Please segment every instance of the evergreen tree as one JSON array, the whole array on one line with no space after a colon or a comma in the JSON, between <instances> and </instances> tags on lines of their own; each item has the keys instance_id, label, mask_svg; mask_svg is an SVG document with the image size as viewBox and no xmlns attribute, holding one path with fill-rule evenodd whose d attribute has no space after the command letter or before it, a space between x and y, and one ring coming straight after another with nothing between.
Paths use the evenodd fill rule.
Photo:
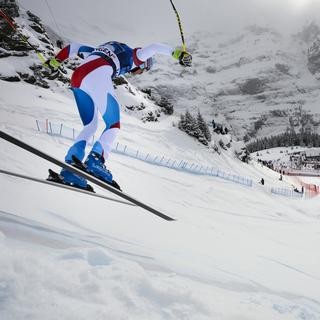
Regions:
<instances>
[{"instance_id":1,"label":"evergreen tree","mask_svg":"<svg viewBox=\"0 0 320 320\"><path fill-rule=\"evenodd\" d=\"M186 122L185 115L181 114L180 116L180 120L178 124L178 128L183 131L187 130L186 129Z\"/></svg>"},{"instance_id":2,"label":"evergreen tree","mask_svg":"<svg viewBox=\"0 0 320 320\"><path fill-rule=\"evenodd\" d=\"M198 111L197 118L198 125L200 130L203 134L208 143L209 142L211 141L211 134L208 127L207 123L204 120L200 112L201 111Z\"/></svg>"},{"instance_id":3,"label":"evergreen tree","mask_svg":"<svg viewBox=\"0 0 320 320\"><path fill-rule=\"evenodd\" d=\"M198 138L199 134L199 128L196 120L187 109L185 116L186 122L186 133L187 133L192 136Z\"/></svg>"},{"instance_id":4,"label":"evergreen tree","mask_svg":"<svg viewBox=\"0 0 320 320\"><path fill-rule=\"evenodd\" d=\"M178 128L183 131L187 133L189 135L196 138L198 141L207 146L208 146L208 140L204 132L206 127L208 131L210 135L210 133L208 128L202 117L200 122L197 116L197 118L193 117L191 113L187 110L185 114L186 115L180 115L180 120L178 124ZM209 142L211 139L211 135L210 136L210 138Z\"/></svg>"},{"instance_id":5,"label":"evergreen tree","mask_svg":"<svg viewBox=\"0 0 320 320\"><path fill-rule=\"evenodd\" d=\"M173 114L174 110L173 104L166 98L165 97L161 97L161 99L159 103L159 105L162 109L165 114L169 115Z\"/></svg>"},{"instance_id":6,"label":"evergreen tree","mask_svg":"<svg viewBox=\"0 0 320 320\"><path fill-rule=\"evenodd\" d=\"M277 147L301 146L316 147L320 147L320 135L313 133L308 133L302 130L300 133L296 133L293 131L287 130L287 132L276 136L267 137L255 140L247 145L248 150L251 152Z\"/></svg>"},{"instance_id":7,"label":"evergreen tree","mask_svg":"<svg viewBox=\"0 0 320 320\"><path fill-rule=\"evenodd\" d=\"M199 142L207 146L208 146L208 141L205 136L201 129L199 128L198 123L197 121L197 123L198 128L197 133L198 137L197 138Z\"/></svg>"}]
</instances>

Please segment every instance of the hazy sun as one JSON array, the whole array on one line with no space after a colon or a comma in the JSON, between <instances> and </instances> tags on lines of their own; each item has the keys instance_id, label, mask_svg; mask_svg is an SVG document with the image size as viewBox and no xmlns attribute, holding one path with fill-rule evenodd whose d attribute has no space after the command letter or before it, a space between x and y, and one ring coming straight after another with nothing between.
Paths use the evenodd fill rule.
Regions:
<instances>
[{"instance_id":1,"label":"hazy sun","mask_svg":"<svg viewBox=\"0 0 320 320\"><path fill-rule=\"evenodd\" d=\"M294 6L299 8L304 7L311 3L314 0L290 0Z\"/></svg>"},{"instance_id":2,"label":"hazy sun","mask_svg":"<svg viewBox=\"0 0 320 320\"><path fill-rule=\"evenodd\" d=\"M297 10L297 11L306 9L309 7L311 8L313 4L320 3L320 0L260 0L261 2L265 4L269 4L276 7L279 5L284 6L285 8ZM258 0L252 0L255 1L260 1Z\"/></svg>"}]
</instances>

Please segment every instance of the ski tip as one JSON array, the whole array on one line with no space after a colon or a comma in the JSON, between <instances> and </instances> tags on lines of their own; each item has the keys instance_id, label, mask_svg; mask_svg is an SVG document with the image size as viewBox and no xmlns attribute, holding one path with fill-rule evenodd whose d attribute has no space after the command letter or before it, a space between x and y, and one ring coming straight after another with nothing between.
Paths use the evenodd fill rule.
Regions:
<instances>
[{"instance_id":1,"label":"ski tip","mask_svg":"<svg viewBox=\"0 0 320 320\"><path fill-rule=\"evenodd\" d=\"M87 188L86 189L87 191L95 193L94 189L91 185L87 184Z\"/></svg>"},{"instance_id":2,"label":"ski tip","mask_svg":"<svg viewBox=\"0 0 320 320\"><path fill-rule=\"evenodd\" d=\"M115 180L112 180L111 185L112 186L122 192L122 190L119 185Z\"/></svg>"},{"instance_id":3,"label":"ski tip","mask_svg":"<svg viewBox=\"0 0 320 320\"><path fill-rule=\"evenodd\" d=\"M60 178L58 173L57 173L51 169L48 169L49 175L47 179L46 179L47 181L56 182L62 183L62 182L61 178Z\"/></svg>"}]
</instances>

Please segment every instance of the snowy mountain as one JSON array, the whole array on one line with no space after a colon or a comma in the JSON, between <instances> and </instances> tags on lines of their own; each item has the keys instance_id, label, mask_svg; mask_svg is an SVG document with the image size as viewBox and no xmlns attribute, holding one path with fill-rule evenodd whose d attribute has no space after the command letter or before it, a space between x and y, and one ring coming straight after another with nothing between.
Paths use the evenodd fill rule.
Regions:
<instances>
[{"instance_id":1,"label":"snowy mountain","mask_svg":"<svg viewBox=\"0 0 320 320\"><path fill-rule=\"evenodd\" d=\"M129 77L115 88L122 107L121 129L117 142L146 155L186 162L195 166L219 169L216 176L164 166L122 153L113 152L107 164L125 192L175 218L172 222L165 221L138 207L92 197L4 174L4 170L42 179L48 176L48 168L59 168L1 139L0 195L0 319L193 319L262 320L277 319L312 320L320 318L319 226L319 196L293 195L292 186L301 188L300 182L289 176L279 180L279 174L254 161L247 165L234 157L235 138L246 134L260 117L268 114L267 121L257 132L257 136L285 129L287 118L276 115L285 112L294 115L294 106L302 104L299 110L309 111L316 120L317 80L308 70L305 45L295 38L287 39L272 31L258 28L250 28L239 35L213 34L197 34L187 41L193 53L195 68L183 69L168 58L157 57L158 63L154 70L139 78ZM52 79L42 76L43 69L29 69L40 64L37 56L25 46L19 50L2 46L0 62L0 129L60 159L72 142L69 138L36 127L47 119L72 130L82 128L73 97L65 81L70 75L75 64L69 63L60 79ZM222 138L233 139L232 147L215 151L206 147L174 126L186 109L196 113L199 109L209 123L213 119L233 130ZM47 52L59 50L45 39L56 39L52 32L31 28L43 22L21 9L17 20L30 42ZM99 41L102 34L89 19L77 23L85 6L79 5L74 20L70 16L70 34L82 30L85 38ZM174 104L174 114L166 114L158 101L163 96ZM254 183L246 186L236 182L237 177L246 177ZM96 186L96 192L119 199ZM287 190L286 196L276 194L276 190ZM214 145L223 135L213 135ZM319 178L313 178L312 183L319 185ZM305 90L299 93L294 85ZM265 185L259 183L262 177Z\"/></svg>"},{"instance_id":2,"label":"snowy mountain","mask_svg":"<svg viewBox=\"0 0 320 320\"><path fill-rule=\"evenodd\" d=\"M188 40L188 46L194 57L194 67L190 69L182 69L172 61L162 56L157 57L157 64L155 69L145 76L132 78L130 82L142 89L151 89L154 95L166 98L174 105L175 114L179 114L187 109L195 115L199 109L209 125L212 120L230 129L233 135L238 139L248 141L252 139L283 133L288 129L298 132L305 128L313 133L320 133L320 121L319 110L317 106L319 95L319 82L317 78L318 37L320 33L320 29L315 23L311 23L298 33L291 35L283 35L273 29L256 26L249 26L237 34L217 33L201 33L193 34ZM58 48L48 47L44 36L37 39L35 43L40 44L40 49L50 50L49 55ZM6 73L14 77L12 68L2 68L2 74ZM152 110L152 117L157 117L158 111ZM30 30L35 29L34 18ZM51 36L53 40L57 38L56 34ZM169 76L172 80L169 84L167 80ZM149 113L145 111L144 118ZM49 28L48 34L52 33Z\"/></svg>"},{"instance_id":3,"label":"snowy mountain","mask_svg":"<svg viewBox=\"0 0 320 320\"><path fill-rule=\"evenodd\" d=\"M157 83L157 88L160 92L168 94L176 103L176 110L187 108L194 111L200 109L209 122L213 119L231 128L233 133L237 138L242 139L245 135L247 140L285 132L287 128L294 128L298 133L302 126L309 126L312 132L319 133L319 82L309 69L307 52L308 46L300 37L284 36L270 29L253 26L241 31L238 35L214 34L195 34L190 41L190 49L193 53L195 65L193 69L182 72L171 65L165 70L158 69L152 78L152 83ZM168 75L173 67L176 78L169 86L159 76L159 71L164 76ZM140 86L147 86L149 82L145 78L136 80ZM301 121L304 116L309 118L306 124ZM198 96L203 97L199 102Z\"/></svg>"}]
</instances>

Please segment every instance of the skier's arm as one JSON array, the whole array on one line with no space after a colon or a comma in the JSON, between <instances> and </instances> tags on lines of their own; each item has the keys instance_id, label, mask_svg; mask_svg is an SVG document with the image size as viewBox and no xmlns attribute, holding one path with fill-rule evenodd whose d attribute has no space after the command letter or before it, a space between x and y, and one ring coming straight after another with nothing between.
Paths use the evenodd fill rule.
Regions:
<instances>
[{"instance_id":1,"label":"skier's arm","mask_svg":"<svg viewBox=\"0 0 320 320\"><path fill-rule=\"evenodd\" d=\"M184 66L191 66L192 61L192 57L191 54L185 51L181 48L178 48L174 49L170 46L158 43L154 43L146 47L139 49L136 50L136 58L138 58L138 61L142 61L143 62L150 58L156 54L160 54L168 56L172 56L176 59L179 60L179 63Z\"/></svg>"},{"instance_id":2,"label":"skier's arm","mask_svg":"<svg viewBox=\"0 0 320 320\"><path fill-rule=\"evenodd\" d=\"M95 49L92 47L77 43L71 43L58 52L58 53L55 57L55 59L61 63L62 62L69 58L77 55L81 57L82 54L84 54L92 52Z\"/></svg>"},{"instance_id":3,"label":"skier's arm","mask_svg":"<svg viewBox=\"0 0 320 320\"><path fill-rule=\"evenodd\" d=\"M170 56L173 54L174 50L172 47L162 44L158 43L154 43L143 48L140 48L136 50L136 54L138 59L141 61L148 61L146 60L152 57L156 54L160 54L168 56Z\"/></svg>"},{"instance_id":4,"label":"skier's arm","mask_svg":"<svg viewBox=\"0 0 320 320\"><path fill-rule=\"evenodd\" d=\"M77 43L71 43L59 51L56 55L56 56L52 58L47 60L44 64L45 67L49 68L52 72L56 72L59 68L62 62L69 58L77 55L82 58L84 57L82 56L88 54L94 50L94 48L89 46L84 45Z\"/></svg>"}]
</instances>

